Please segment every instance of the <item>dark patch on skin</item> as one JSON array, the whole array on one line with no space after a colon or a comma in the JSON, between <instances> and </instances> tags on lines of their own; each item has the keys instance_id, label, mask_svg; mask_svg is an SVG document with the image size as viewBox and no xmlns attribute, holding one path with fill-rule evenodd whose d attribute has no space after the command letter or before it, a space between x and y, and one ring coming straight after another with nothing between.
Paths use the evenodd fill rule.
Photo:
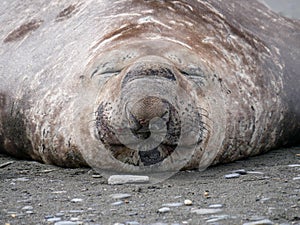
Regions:
<instances>
[{"instance_id":1,"label":"dark patch on skin","mask_svg":"<svg viewBox=\"0 0 300 225\"><path fill-rule=\"evenodd\" d=\"M6 104L6 98L5 94L1 93L0 94L0 111L2 107L3 109Z\"/></svg>"},{"instance_id":2,"label":"dark patch on skin","mask_svg":"<svg viewBox=\"0 0 300 225\"><path fill-rule=\"evenodd\" d=\"M4 93L0 93L0 123L3 119L4 112L4 108L6 104L6 95ZM4 136L1 124L0 125L0 152L5 152L4 145Z\"/></svg>"},{"instance_id":3,"label":"dark patch on skin","mask_svg":"<svg viewBox=\"0 0 300 225\"><path fill-rule=\"evenodd\" d=\"M27 137L26 131L26 127L24 115L21 112L16 105L16 103L13 103L11 109L10 115L2 115L3 123L3 133L5 138L0 138L0 144L6 152L11 154L17 157L25 159L29 159L33 151L31 142L30 141Z\"/></svg>"},{"instance_id":4,"label":"dark patch on skin","mask_svg":"<svg viewBox=\"0 0 300 225\"><path fill-rule=\"evenodd\" d=\"M74 15L77 11L77 5L71 4L73 5L69 5L67 8L63 9L58 15L57 14L56 21L60 22L58 21L61 21L71 18L73 14Z\"/></svg>"},{"instance_id":5,"label":"dark patch on skin","mask_svg":"<svg viewBox=\"0 0 300 225\"><path fill-rule=\"evenodd\" d=\"M58 166L65 167L74 168L79 166L82 167L87 167L88 165L80 153L80 152L76 145L72 144L71 140L70 139L67 143L67 145L63 136L59 136L57 140L57 145L54 146L53 144L46 139L43 139L41 146L43 152L43 156L47 159L47 163L53 164Z\"/></svg>"},{"instance_id":6,"label":"dark patch on skin","mask_svg":"<svg viewBox=\"0 0 300 225\"><path fill-rule=\"evenodd\" d=\"M6 43L20 40L26 36L28 34L33 31L37 30L43 22L43 20L32 20L32 21L22 24L21 26L13 31L5 38L3 42Z\"/></svg>"}]
</instances>

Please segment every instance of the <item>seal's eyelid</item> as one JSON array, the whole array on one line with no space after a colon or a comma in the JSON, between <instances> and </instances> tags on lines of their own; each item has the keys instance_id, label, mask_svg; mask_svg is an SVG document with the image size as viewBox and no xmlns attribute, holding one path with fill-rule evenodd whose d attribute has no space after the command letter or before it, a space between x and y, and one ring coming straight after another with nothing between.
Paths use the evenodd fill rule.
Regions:
<instances>
[{"instance_id":1,"label":"seal's eyelid","mask_svg":"<svg viewBox=\"0 0 300 225\"><path fill-rule=\"evenodd\" d=\"M185 75L186 76L190 76L190 74L185 71L181 70L179 70L181 74Z\"/></svg>"},{"instance_id":2,"label":"seal's eyelid","mask_svg":"<svg viewBox=\"0 0 300 225\"><path fill-rule=\"evenodd\" d=\"M111 70L107 71L104 72L98 74L100 75L115 75L121 73L122 70Z\"/></svg>"},{"instance_id":3,"label":"seal's eyelid","mask_svg":"<svg viewBox=\"0 0 300 225\"><path fill-rule=\"evenodd\" d=\"M204 77L204 72L203 74L202 70L193 70L195 69L190 70L186 69L188 70L179 70L181 74L185 75L183 76L196 77Z\"/></svg>"},{"instance_id":4,"label":"seal's eyelid","mask_svg":"<svg viewBox=\"0 0 300 225\"><path fill-rule=\"evenodd\" d=\"M109 75L107 76L115 75L119 74L122 70L123 69L119 69L113 70L115 69L107 70L99 71L99 67L97 67L91 74L91 78L97 75Z\"/></svg>"},{"instance_id":5,"label":"seal's eyelid","mask_svg":"<svg viewBox=\"0 0 300 225\"><path fill-rule=\"evenodd\" d=\"M97 73L99 68L98 67L92 72L91 77L91 78Z\"/></svg>"},{"instance_id":6,"label":"seal's eyelid","mask_svg":"<svg viewBox=\"0 0 300 225\"><path fill-rule=\"evenodd\" d=\"M198 65L196 65L192 64L187 66L179 68L178 69L183 75L192 76L199 76L204 77L204 72L200 66Z\"/></svg>"}]
</instances>

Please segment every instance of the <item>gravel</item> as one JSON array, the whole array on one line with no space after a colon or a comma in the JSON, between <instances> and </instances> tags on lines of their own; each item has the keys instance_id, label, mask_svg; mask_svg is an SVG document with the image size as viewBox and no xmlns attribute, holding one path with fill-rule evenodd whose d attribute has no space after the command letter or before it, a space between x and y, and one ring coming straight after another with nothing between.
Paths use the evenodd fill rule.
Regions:
<instances>
[{"instance_id":1,"label":"gravel","mask_svg":"<svg viewBox=\"0 0 300 225\"><path fill-rule=\"evenodd\" d=\"M36 162L18 160L0 154L0 224L19 225L31 224L42 225L79 224L83 225L138 224L167 224L180 225L189 224L230 225L234 224L241 225L273 224L284 225L300 225L300 165L300 147L296 148L276 150L266 154L228 164L214 166L202 172L194 171L182 171L167 180L157 184L135 184L109 185L106 179L89 168L70 169L41 164ZM237 179L224 179L224 176L233 173L240 174Z\"/></svg>"}]
</instances>

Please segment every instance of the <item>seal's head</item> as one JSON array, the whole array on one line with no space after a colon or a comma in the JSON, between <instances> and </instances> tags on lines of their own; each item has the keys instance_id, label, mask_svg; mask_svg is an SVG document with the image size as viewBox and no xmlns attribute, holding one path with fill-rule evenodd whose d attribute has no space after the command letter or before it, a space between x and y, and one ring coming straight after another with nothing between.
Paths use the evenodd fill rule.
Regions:
<instances>
[{"instance_id":1,"label":"seal's head","mask_svg":"<svg viewBox=\"0 0 300 225\"><path fill-rule=\"evenodd\" d=\"M86 147L86 138L81 134L85 148L90 154L85 154L86 160L90 165L103 171L116 171L120 173L149 173L176 172L184 167L198 167L203 154L202 148L207 145L207 141L210 135L210 124L207 114L208 107L205 101L203 93L205 71L198 56L187 50L173 43L162 41L149 41L145 43L136 43L124 46L119 46L104 52L93 60L90 73L98 91L90 90L91 93L99 93L95 97L86 93L87 88L84 88L85 95L89 96L86 104L93 105L94 109L88 109L95 112L93 122L89 132L94 136L94 141L89 143ZM212 161L200 165L204 167L209 165Z\"/></svg>"},{"instance_id":2,"label":"seal's head","mask_svg":"<svg viewBox=\"0 0 300 225\"><path fill-rule=\"evenodd\" d=\"M161 58L152 56L139 59L123 71L120 79L120 85L115 80L114 85L121 87L119 93L118 103L111 107L113 99L107 98L103 99L97 111L97 131L102 142L112 153L115 158L125 163L136 166L150 166L161 162L172 154L178 145L181 132L181 119L175 93L172 89L176 90L176 71Z\"/></svg>"},{"instance_id":3,"label":"seal's head","mask_svg":"<svg viewBox=\"0 0 300 225\"><path fill-rule=\"evenodd\" d=\"M82 115L75 118L80 120L81 124L91 124L88 132L82 130L77 134L81 139L85 160L93 167L109 173L157 174L161 175L167 173L171 174L185 168L207 167L215 156L213 150L207 153L203 151L207 145L211 135L210 129L214 129L209 117L214 115L209 113L210 107L206 100L207 73L210 73L199 56L188 49L177 44L159 40L147 41L136 42L114 46L102 52L93 59L88 72L92 78L91 80L94 86L83 87L81 96L86 96L86 101L81 100L79 108ZM208 88L207 92L212 100L218 101L211 92L212 88ZM94 112L93 118L86 116L90 112ZM215 114L221 114L217 108ZM87 110L81 110L86 106ZM89 132L89 136L83 136ZM205 154L211 154L207 158ZM82 112L86 112L83 116Z\"/></svg>"}]
</instances>

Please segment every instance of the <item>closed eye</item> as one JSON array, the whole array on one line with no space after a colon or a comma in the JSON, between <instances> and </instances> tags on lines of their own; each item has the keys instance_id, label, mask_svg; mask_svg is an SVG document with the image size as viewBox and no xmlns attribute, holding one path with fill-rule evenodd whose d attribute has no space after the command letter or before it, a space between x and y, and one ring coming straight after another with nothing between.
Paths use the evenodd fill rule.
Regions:
<instances>
[{"instance_id":1,"label":"closed eye","mask_svg":"<svg viewBox=\"0 0 300 225\"><path fill-rule=\"evenodd\" d=\"M91 74L91 78L95 77L93 76L99 76L97 75L104 76L111 76L120 74L122 70L108 70L104 71L106 70L102 71L98 69L100 68L96 68Z\"/></svg>"},{"instance_id":2,"label":"closed eye","mask_svg":"<svg viewBox=\"0 0 300 225\"><path fill-rule=\"evenodd\" d=\"M204 73L200 68L196 67L194 68L189 68L179 69L179 70L182 74L186 76L190 76L193 77L191 76L200 77L204 77Z\"/></svg>"},{"instance_id":3,"label":"closed eye","mask_svg":"<svg viewBox=\"0 0 300 225\"><path fill-rule=\"evenodd\" d=\"M203 84L203 79L205 76L202 70L198 68L191 68L193 69L188 69L184 70L180 69L179 71L182 75L195 82L197 85L202 86Z\"/></svg>"}]
</instances>

